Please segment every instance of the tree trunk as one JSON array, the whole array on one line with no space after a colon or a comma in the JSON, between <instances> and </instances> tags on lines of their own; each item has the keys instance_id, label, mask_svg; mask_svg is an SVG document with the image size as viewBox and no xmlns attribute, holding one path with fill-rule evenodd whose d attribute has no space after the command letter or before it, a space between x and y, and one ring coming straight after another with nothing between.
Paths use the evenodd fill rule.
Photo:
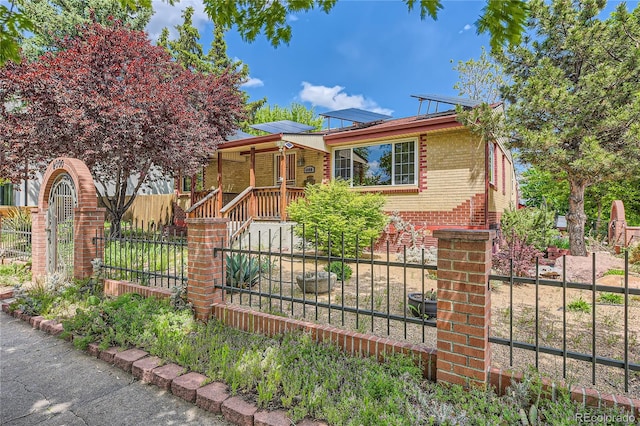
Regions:
<instances>
[{"instance_id":1,"label":"tree trunk","mask_svg":"<svg viewBox=\"0 0 640 426\"><path fill-rule=\"evenodd\" d=\"M586 182L570 180L570 187L569 208L567 216L567 227L569 235L570 249L571 255L576 256L587 256L584 234L586 219L586 215L584 211L584 195L586 186Z\"/></svg>"},{"instance_id":2,"label":"tree trunk","mask_svg":"<svg viewBox=\"0 0 640 426\"><path fill-rule=\"evenodd\" d=\"M122 230L121 225L122 219L122 215L117 216L113 215L112 214L111 221L110 232L110 236L113 238L121 238L122 236Z\"/></svg>"}]
</instances>

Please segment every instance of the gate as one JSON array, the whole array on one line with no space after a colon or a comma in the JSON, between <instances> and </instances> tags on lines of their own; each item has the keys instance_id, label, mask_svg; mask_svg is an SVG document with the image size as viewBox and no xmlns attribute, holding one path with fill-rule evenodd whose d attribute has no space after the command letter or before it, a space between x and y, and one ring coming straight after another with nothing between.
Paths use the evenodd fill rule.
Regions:
<instances>
[{"instance_id":1,"label":"gate","mask_svg":"<svg viewBox=\"0 0 640 426\"><path fill-rule=\"evenodd\" d=\"M51 188L46 216L47 246L47 274L57 274L66 277L73 277L74 265L74 210L77 206L76 190L71 176L64 172L56 178Z\"/></svg>"}]
</instances>

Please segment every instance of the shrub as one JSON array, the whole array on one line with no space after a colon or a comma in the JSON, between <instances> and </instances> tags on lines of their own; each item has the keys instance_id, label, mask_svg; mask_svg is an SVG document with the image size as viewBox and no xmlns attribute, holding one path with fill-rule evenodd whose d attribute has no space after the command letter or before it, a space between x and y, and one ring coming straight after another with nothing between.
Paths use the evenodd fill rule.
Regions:
<instances>
[{"instance_id":1,"label":"shrub","mask_svg":"<svg viewBox=\"0 0 640 426\"><path fill-rule=\"evenodd\" d=\"M249 288L256 284L259 278L260 270L260 265L257 259L242 253L238 253L236 254L229 254L226 258L226 275L227 285L239 288Z\"/></svg>"},{"instance_id":2,"label":"shrub","mask_svg":"<svg viewBox=\"0 0 640 426\"><path fill-rule=\"evenodd\" d=\"M324 271L335 273L340 281L348 281L353 273L352 269L349 265L344 263L340 261L333 261L329 265L324 267Z\"/></svg>"},{"instance_id":3,"label":"shrub","mask_svg":"<svg viewBox=\"0 0 640 426\"><path fill-rule=\"evenodd\" d=\"M538 250L543 251L557 239L560 233L554 227L555 216L554 212L539 208L529 208L520 209L511 209L505 210L501 218L501 228L502 236L507 245L511 245L517 240L532 246Z\"/></svg>"},{"instance_id":4,"label":"shrub","mask_svg":"<svg viewBox=\"0 0 640 426\"><path fill-rule=\"evenodd\" d=\"M341 256L344 251L344 256L354 256L361 253L363 248L369 246L372 240L379 238L389 218L381 211L385 201L381 194L363 193L355 192L350 189L348 182L341 180L334 180L326 184L320 184L310 185L305 188L305 197L295 201L289 206L288 210L290 218L299 224L295 230L296 235L303 238L315 246L319 251L328 252L335 256Z\"/></svg>"},{"instance_id":5,"label":"shrub","mask_svg":"<svg viewBox=\"0 0 640 426\"><path fill-rule=\"evenodd\" d=\"M31 231L32 227L32 222L30 212L28 209L12 208L9 212L6 217L2 218L2 226L8 229L16 231L23 231L27 232Z\"/></svg>"},{"instance_id":6,"label":"shrub","mask_svg":"<svg viewBox=\"0 0 640 426\"><path fill-rule=\"evenodd\" d=\"M633 264L640 264L640 243L634 243L629 249L629 262Z\"/></svg>"},{"instance_id":7,"label":"shrub","mask_svg":"<svg viewBox=\"0 0 640 426\"><path fill-rule=\"evenodd\" d=\"M531 276L534 270L536 257L540 257L544 254L532 245L526 243L519 239L514 241L511 245L503 249L492 257L493 267L499 274L508 275L511 273L511 259L513 259L513 275L523 277Z\"/></svg>"}]
</instances>

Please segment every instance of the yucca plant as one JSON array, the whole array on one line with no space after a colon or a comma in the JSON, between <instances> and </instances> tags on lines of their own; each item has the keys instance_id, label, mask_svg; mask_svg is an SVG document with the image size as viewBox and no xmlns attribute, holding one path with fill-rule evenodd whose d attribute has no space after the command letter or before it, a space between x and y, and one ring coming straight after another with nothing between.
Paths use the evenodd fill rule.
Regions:
<instances>
[{"instance_id":1,"label":"yucca plant","mask_svg":"<svg viewBox=\"0 0 640 426\"><path fill-rule=\"evenodd\" d=\"M260 270L260 264L256 258L240 253L236 254L231 254L226 256L226 275L227 285L239 288L249 288L256 284L259 278Z\"/></svg>"}]
</instances>

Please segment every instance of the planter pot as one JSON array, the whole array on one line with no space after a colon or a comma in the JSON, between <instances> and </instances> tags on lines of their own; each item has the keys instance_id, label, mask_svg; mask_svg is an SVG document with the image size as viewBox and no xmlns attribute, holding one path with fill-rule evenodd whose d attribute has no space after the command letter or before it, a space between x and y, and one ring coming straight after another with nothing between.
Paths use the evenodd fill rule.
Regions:
<instances>
[{"instance_id":1,"label":"planter pot","mask_svg":"<svg viewBox=\"0 0 640 426\"><path fill-rule=\"evenodd\" d=\"M413 315L413 316L421 318L425 316L428 318L435 318L437 309L437 300L423 299L422 293L409 293L408 296L409 309Z\"/></svg>"},{"instance_id":2,"label":"planter pot","mask_svg":"<svg viewBox=\"0 0 640 426\"><path fill-rule=\"evenodd\" d=\"M296 281L301 290L306 293L328 293L337 280L337 274L321 271L316 272L308 272L303 275L303 274L296 275Z\"/></svg>"}]
</instances>

